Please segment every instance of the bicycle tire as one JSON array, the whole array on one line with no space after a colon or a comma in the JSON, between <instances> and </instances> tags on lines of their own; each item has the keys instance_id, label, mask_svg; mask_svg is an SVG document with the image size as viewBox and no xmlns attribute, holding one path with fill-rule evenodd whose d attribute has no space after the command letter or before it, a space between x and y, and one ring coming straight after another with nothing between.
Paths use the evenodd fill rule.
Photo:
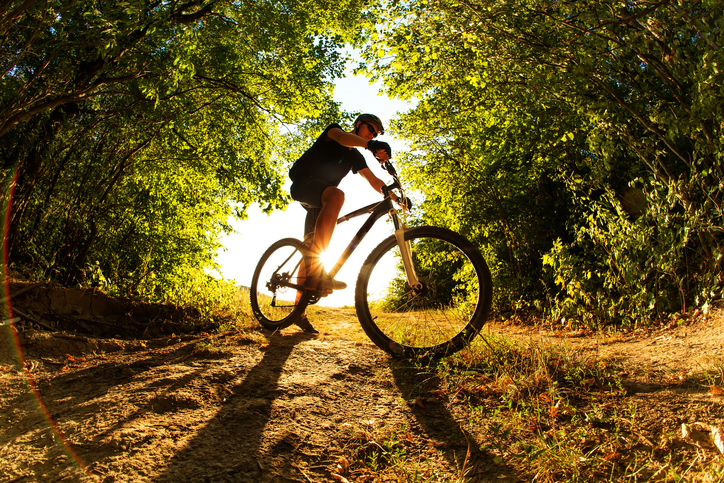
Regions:
<instances>
[{"instance_id":1,"label":"bicycle tire","mask_svg":"<svg viewBox=\"0 0 724 483\"><path fill-rule=\"evenodd\" d=\"M378 245L370 254L363 265L356 284L355 304L359 320L366 334L381 349L395 357L434 359L452 354L467 346L482 328L489 314L492 297L492 283L490 271L479 250L465 238L450 230L436 227L422 226L405 231L405 241L410 243L417 277L423 286L420 290L411 289L406 281L396 237L391 236ZM391 275L390 268L396 271Z\"/></svg>"},{"instance_id":2,"label":"bicycle tire","mask_svg":"<svg viewBox=\"0 0 724 483\"><path fill-rule=\"evenodd\" d=\"M254 272L250 289L250 301L253 314L263 327L272 330L284 329L297 321L308 305L311 295L308 291L304 290L300 299L296 301L297 290L288 286L289 283L302 284L302 280L298 279L298 272L302 256L299 250L302 241L292 238L288 238L277 241L264 252L257 265Z\"/></svg>"}]
</instances>

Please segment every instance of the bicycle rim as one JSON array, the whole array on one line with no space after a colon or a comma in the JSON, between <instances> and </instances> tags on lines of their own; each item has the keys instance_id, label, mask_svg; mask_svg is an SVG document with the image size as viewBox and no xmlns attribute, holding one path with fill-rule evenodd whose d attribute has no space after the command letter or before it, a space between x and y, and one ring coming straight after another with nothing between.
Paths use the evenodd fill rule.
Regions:
<instances>
[{"instance_id":1,"label":"bicycle rim","mask_svg":"<svg viewBox=\"0 0 724 483\"><path fill-rule=\"evenodd\" d=\"M255 270L250 289L250 300L253 313L262 326L270 330L286 328L295 322L305 309L309 301L309 294L305 291L298 298L298 290L287 285L304 283L298 278L302 257L298 249L301 241L290 238L281 240L272 245L262 256Z\"/></svg>"},{"instance_id":2,"label":"bicycle rim","mask_svg":"<svg viewBox=\"0 0 724 483\"><path fill-rule=\"evenodd\" d=\"M356 304L358 316L364 330L373 342L391 355L402 357L435 358L451 354L465 347L477 334L488 316L492 297L490 272L479 250L463 237L449 230L433 227L419 227L406 231L405 238L411 248L413 265L422 288L412 289L407 282L395 237L387 238L372 252L364 264L357 283Z\"/></svg>"}]
</instances>

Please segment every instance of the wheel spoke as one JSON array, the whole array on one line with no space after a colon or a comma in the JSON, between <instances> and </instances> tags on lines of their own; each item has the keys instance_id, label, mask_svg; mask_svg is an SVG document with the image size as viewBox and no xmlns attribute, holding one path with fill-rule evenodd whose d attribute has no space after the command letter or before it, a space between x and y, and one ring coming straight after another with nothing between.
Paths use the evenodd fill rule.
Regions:
<instances>
[{"instance_id":1,"label":"wheel spoke","mask_svg":"<svg viewBox=\"0 0 724 483\"><path fill-rule=\"evenodd\" d=\"M285 239L277 242L265 252L258 264L253 277L250 298L253 312L262 325L271 329L283 328L293 323L296 318L302 313L308 302L309 296L296 289L304 283L299 271L302 264L302 256L298 249L301 242L294 239Z\"/></svg>"},{"instance_id":2,"label":"wheel spoke","mask_svg":"<svg viewBox=\"0 0 724 483\"><path fill-rule=\"evenodd\" d=\"M412 248L412 260L419 282L423 285L420 290L412 290L407 283L396 240L392 237L381 244L366 261L358 282L356 300L358 315L367 333L376 344L391 353L420 354L430 352L437 354L451 353L463 347L483 324L490 305L490 276L487 266L478 251L461 236L439 228L421 227L408 231L406 237Z\"/></svg>"}]
</instances>

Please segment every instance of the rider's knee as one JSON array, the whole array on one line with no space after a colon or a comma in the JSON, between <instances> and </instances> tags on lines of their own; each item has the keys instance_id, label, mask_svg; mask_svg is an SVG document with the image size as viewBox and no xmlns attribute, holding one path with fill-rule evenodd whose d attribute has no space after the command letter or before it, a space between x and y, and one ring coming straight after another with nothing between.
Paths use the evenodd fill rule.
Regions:
<instances>
[{"instance_id":1,"label":"rider's knee","mask_svg":"<svg viewBox=\"0 0 724 483\"><path fill-rule=\"evenodd\" d=\"M343 191L336 187L329 187L324 192L322 201L325 204L341 207L345 200L345 195Z\"/></svg>"}]
</instances>

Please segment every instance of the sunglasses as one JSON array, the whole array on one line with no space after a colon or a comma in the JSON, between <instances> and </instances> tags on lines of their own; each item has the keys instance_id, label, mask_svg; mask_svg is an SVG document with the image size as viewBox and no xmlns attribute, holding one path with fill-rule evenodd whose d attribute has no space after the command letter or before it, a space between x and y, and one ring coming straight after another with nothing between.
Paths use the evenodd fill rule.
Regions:
<instances>
[{"instance_id":1,"label":"sunglasses","mask_svg":"<svg viewBox=\"0 0 724 483\"><path fill-rule=\"evenodd\" d=\"M362 122L363 125L367 126L367 128L369 131L369 132L373 133L373 138L375 138L379 135L378 131L375 126L371 124L366 122Z\"/></svg>"}]
</instances>

